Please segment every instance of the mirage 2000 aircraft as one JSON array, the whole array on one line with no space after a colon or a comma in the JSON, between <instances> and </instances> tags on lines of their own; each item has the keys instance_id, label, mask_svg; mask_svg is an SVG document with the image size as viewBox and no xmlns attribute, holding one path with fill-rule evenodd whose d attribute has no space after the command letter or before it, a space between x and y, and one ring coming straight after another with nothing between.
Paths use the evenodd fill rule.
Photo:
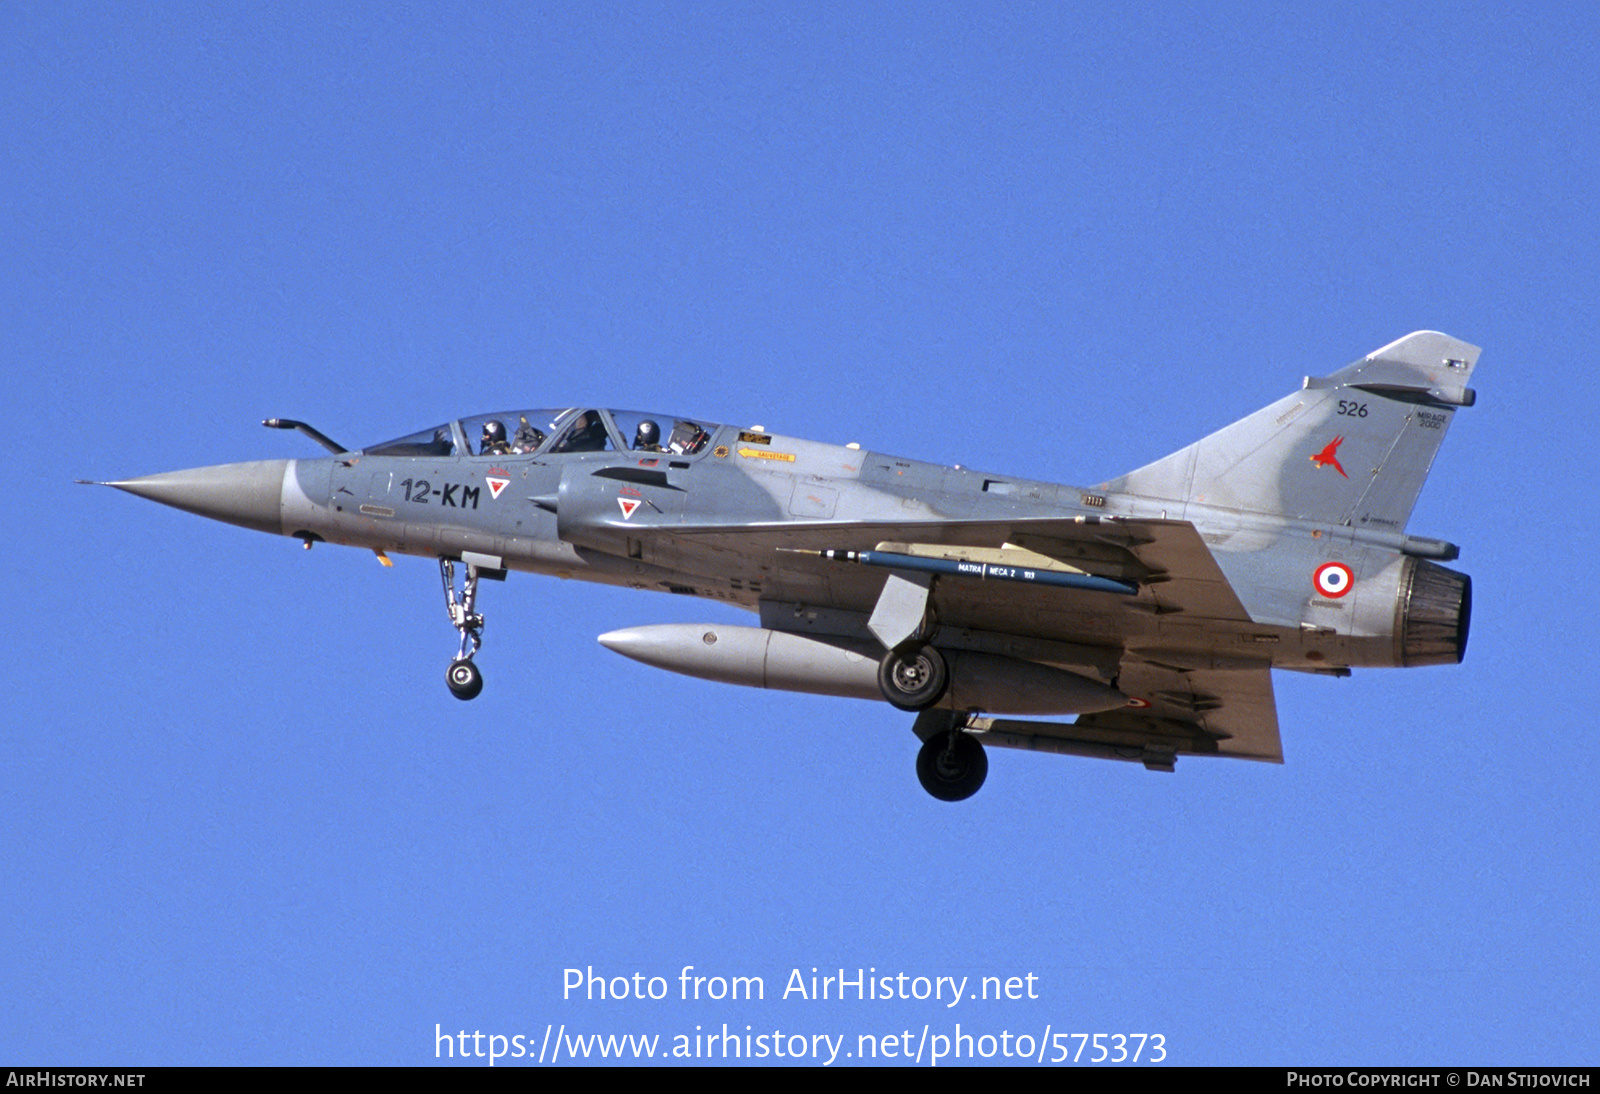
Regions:
<instances>
[{"instance_id":1,"label":"mirage 2000 aircraft","mask_svg":"<svg viewBox=\"0 0 1600 1094\"><path fill-rule=\"evenodd\" d=\"M476 414L352 452L304 423L271 418L265 425L302 431L333 453L320 459L276 459L158 474L106 484L199 515L297 539L435 559L460 646L446 673L451 693L466 700L480 693L478 583L517 570L719 600L756 612L759 626L671 623L636 626L599 636L603 646L649 665L721 682L884 701L917 715L918 777L931 795L952 802L975 794L988 772L983 744L1142 762L1170 772L1179 753L1282 762L1271 669L1344 676L1354 667L1459 663L1467 641L1471 580L1437 563L1458 557L1454 544L1406 534L1407 520L1456 409L1475 403L1468 382L1480 350L1436 332L1415 332L1162 460L1088 489L906 459L670 414L583 407Z\"/></svg>"}]
</instances>

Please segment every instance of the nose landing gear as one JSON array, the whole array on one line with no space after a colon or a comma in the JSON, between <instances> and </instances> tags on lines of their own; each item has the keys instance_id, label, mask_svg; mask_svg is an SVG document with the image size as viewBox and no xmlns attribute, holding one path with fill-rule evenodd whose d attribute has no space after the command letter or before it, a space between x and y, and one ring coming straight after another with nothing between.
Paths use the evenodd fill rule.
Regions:
<instances>
[{"instance_id":1,"label":"nose landing gear","mask_svg":"<svg viewBox=\"0 0 1600 1094\"><path fill-rule=\"evenodd\" d=\"M465 658L452 661L447 672L447 686L455 697L462 700L469 700L475 697L481 692L483 685L482 674L473 661Z\"/></svg>"},{"instance_id":2,"label":"nose landing gear","mask_svg":"<svg viewBox=\"0 0 1600 1094\"><path fill-rule=\"evenodd\" d=\"M447 685L454 696L464 701L475 698L482 690L484 678L472 659L481 646L484 617L474 611L480 572L476 565L468 562L461 594L456 591L454 561L442 557L439 562L448 613L452 624L461 636L459 649L447 672Z\"/></svg>"}]
</instances>

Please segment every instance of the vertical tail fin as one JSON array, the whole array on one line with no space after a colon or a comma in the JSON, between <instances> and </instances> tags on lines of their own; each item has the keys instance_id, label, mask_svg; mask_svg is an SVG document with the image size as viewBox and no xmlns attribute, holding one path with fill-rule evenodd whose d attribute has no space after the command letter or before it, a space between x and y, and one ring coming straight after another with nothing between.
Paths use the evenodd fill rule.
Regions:
<instances>
[{"instance_id":1,"label":"vertical tail fin","mask_svg":"<svg viewBox=\"0 0 1600 1094\"><path fill-rule=\"evenodd\" d=\"M1472 405L1476 395L1467 385L1481 350L1437 332L1415 332L1326 377L1306 379L1303 389L1173 454L1106 484L1104 488L1178 503L1179 514L1190 503L1300 518L1326 524L1373 526L1395 532L1403 531L1456 409Z\"/></svg>"}]
</instances>

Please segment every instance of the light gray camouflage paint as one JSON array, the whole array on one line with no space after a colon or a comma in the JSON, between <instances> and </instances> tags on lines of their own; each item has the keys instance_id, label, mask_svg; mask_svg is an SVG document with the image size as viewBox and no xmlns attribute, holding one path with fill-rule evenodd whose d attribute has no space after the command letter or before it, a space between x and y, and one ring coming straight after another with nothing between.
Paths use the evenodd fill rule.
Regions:
<instances>
[{"instance_id":1,"label":"light gray camouflage paint","mask_svg":"<svg viewBox=\"0 0 1600 1094\"><path fill-rule=\"evenodd\" d=\"M1345 675L1352 667L1459 661L1470 616L1470 582L1436 563L1456 557L1453 545L1405 533L1418 494L1457 409L1472 405L1477 348L1433 331L1405 337L1162 459L1091 489L954 468L753 430L709 425L682 451L633 451L612 413L580 408L554 415L537 450L477 456L462 420L364 451L194 469L109 484L151 500L255 529L380 552L469 561L483 571L516 570L720 600L760 613L760 628L636 627L602 637L608 647L661 667L728 682L869 698L883 648L925 639L949 661L952 683L938 705L958 728L1009 746L1138 759L1165 771L1179 752L1281 760L1270 668ZM922 574L871 564L889 548L1095 574L1110 591ZM558 437L599 421L608 429L604 451L558 451ZM1080 713L1077 723L991 722L978 713Z\"/></svg>"}]
</instances>

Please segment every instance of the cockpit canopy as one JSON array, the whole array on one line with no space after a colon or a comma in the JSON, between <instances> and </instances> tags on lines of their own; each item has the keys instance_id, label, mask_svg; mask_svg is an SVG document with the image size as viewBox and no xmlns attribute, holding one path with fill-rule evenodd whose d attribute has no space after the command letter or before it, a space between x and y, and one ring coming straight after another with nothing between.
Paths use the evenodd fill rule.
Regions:
<instances>
[{"instance_id":1,"label":"cockpit canopy","mask_svg":"<svg viewBox=\"0 0 1600 1094\"><path fill-rule=\"evenodd\" d=\"M666 414L599 409L569 408L560 410L536 409L480 414L421 431L363 449L361 455L432 457L465 456L552 455L589 452L650 452L692 456L702 451L719 426Z\"/></svg>"}]
</instances>

